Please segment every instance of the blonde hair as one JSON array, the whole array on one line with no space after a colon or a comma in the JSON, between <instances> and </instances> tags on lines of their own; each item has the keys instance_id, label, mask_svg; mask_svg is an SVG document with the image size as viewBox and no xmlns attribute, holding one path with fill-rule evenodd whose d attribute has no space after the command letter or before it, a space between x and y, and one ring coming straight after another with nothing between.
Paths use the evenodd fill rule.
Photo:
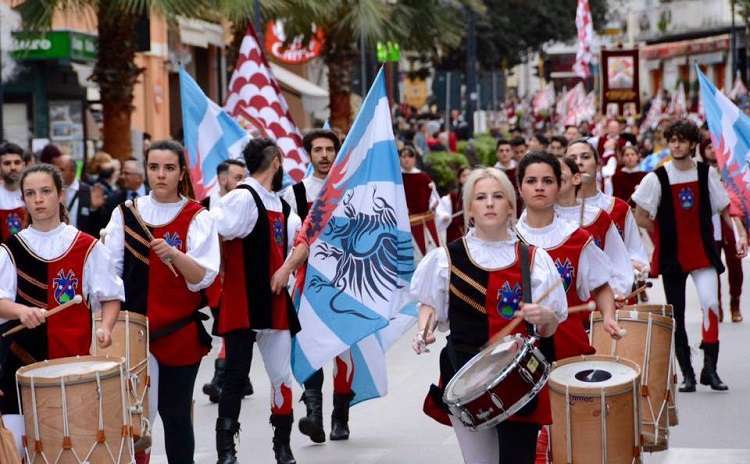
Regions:
<instances>
[{"instance_id":1,"label":"blonde hair","mask_svg":"<svg viewBox=\"0 0 750 464\"><path fill-rule=\"evenodd\" d=\"M511 208L508 220L509 225L512 229L516 216L516 197L515 190L512 183L503 171L493 167L489 168L478 168L471 171L468 178L463 187L463 206L465 226L467 230L471 226L470 222L471 218L469 216L470 206L473 199L476 183L481 180L488 179L494 179L500 184L501 189Z\"/></svg>"},{"instance_id":2,"label":"blonde hair","mask_svg":"<svg viewBox=\"0 0 750 464\"><path fill-rule=\"evenodd\" d=\"M113 159L111 155L103 151L98 151L90 161L88 162L87 171L89 175L98 175L100 171L106 164L110 163Z\"/></svg>"}]
</instances>

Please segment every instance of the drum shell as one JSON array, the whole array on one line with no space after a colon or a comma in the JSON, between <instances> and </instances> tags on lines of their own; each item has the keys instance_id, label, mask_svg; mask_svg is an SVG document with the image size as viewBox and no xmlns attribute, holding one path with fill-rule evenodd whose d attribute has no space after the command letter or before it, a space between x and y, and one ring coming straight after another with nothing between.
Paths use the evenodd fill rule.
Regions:
<instances>
[{"instance_id":1,"label":"drum shell","mask_svg":"<svg viewBox=\"0 0 750 464\"><path fill-rule=\"evenodd\" d=\"M627 335L619 340L614 340L603 329L601 313L593 313L591 317L591 334L592 344L599 354L606 354L632 360L638 364L641 369L641 393L643 397L641 403L642 430L644 451L660 451L668 448L669 428L669 398L673 396L671 392L673 360L673 338L674 322L672 318L659 315L655 312L617 310L615 315L619 325L627 330ZM649 322L652 329L649 335Z\"/></svg>"},{"instance_id":2,"label":"drum shell","mask_svg":"<svg viewBox=\"0 0 750 464\"><path fill-rule=\"evenodd\" d=\"M640 367L632 361L615 357L595 355L568 358L553 364L552 371L561 366L573 363L584 363L591 360L602 360L625 364L636 372L636 377L627 382L607 387L594 387L588 388L568 387L550 379L548 384L549 388L553 423L550 427L552 456L552 461L556 463L569 463L567 457L567 417L566 402L570 402L572 462L578 464L599 464L604 462L604 447L606 446L607 464L627 464L640 463L640 448L635 444L640 442L639 430L640 426L640 399L637 390L640 380ZM602 418L602 395L606 406L606 444L603 443Z\"/></svg>"},{"instance_id":3,"label":"drum shell","mask_svg":"<svg viewBox=\"0 0 750 464\"><path fill-rule=\"evenodd\" d=\"M113 328L111 336L112 344L106 348L99 347L96 340L92 341L92 347L91 352L95 355L115 356L124 358L129 377L127 384L130 410L132 418L132 433L137 439L144 434L144 419L148 419L148 387L150 382L148 368L148 356L149 350L148 337L149 329L147 317L141 314L125 311L120 311L117 322ZM101 325L102 317L100 312L94 315L94 325L97 330Z\"/></svg>"},{"instance_id":4,"label":"drum shell","mask_svg":"<svg viewBox=\"0 0 750 464\"><path fill-rule=\"evenodd\" d=\"M446 387L443 399L453 415L458 418L467 426L473 429L480 430L493 427L515 414L536 395L542 390L549 374L549 365L541 352L526 341L524 347L516 358L490 381L484 391L472 395L454 399L449 398L453 380L460 378L472 363L474 359L482 355L481 351L461 369L455 375Z\"/></svg>"},{"instance_id":5,"label":"drum shell","mask_svg":"<svg viewBox=\"0 0 750 464\"><path fill-rule=\"evenodd\" d=\"M23 367L18 370L16 376L21 398L21 405L26 433L24 440L31 463L44 462L42 452L48 461L65 464L78 462L71 452L82 458L94 447L88 461L93 463L112 464L129 463L133 460L132 439L129 435L130 417L126 412L127 402L125 387L125 367L122 359L102 356L81 356L44 361ZM117 362L116 366L99 371L101 387L101 414L103 422L103 437L99 436L99 398L96 373L65 375L55 378L38 378L31 375L36 368L53 365L58 366L77 361ZM64 441L63 424L63 389L60 383L64 383L65 409L67 413L71 450L63 452L59 461L54 461L62 450ZM34 399L39 424L35 424ZM114 453L114 460L109 456L106 446ZM35 436L35 426L39 427L39 436Z\"/></svg>"}]
</instances>

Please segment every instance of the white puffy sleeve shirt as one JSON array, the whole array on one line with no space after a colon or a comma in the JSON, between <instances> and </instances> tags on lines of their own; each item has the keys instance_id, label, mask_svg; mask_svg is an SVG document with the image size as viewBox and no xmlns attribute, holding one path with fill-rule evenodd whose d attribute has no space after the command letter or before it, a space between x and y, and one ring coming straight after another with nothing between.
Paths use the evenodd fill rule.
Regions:
<instances>
[{"instance_id":1,"label":"white puffy sleeve shirt","mask_svg":"<svg viewBox=\"0 0 750 464\"><path fill-rule=\"evenodd\" d=\"M87 299L92 312L100 310L102 302L114 300L124 301L125 297L123 284L119 274L114 272L114 266L109 250L98 240L84 262L84 270L82 292L82 296ZM75 227L61 223L57 228L46 232L39 231L31 227L26 228L20 232L19 236L34 254L45 260L52 260L61 256L68 250L79 231ZM0 299L6 299L15 300L17 288L17 269L5 248L0 247Z\"/></svg>"},{"instance_id":2,"label":"white puffy sleeve shirt","mask_svg":"<svg viewBox=\"0 0 750 464\"><path fill-rule=\"evenodd\" d=\"M436 312L437 320L445 323L448 319L450 268L449 258L445 247L432 249L420 262L412 278L409 292L419 303L433 307ZM541 304L553 310L559 322L567 319L567 304L564 289L559 283L559 275L551 258L543 249L537 248L535 253L531 271L532 300L536 301L541 294L554 285L557 286ZM510 265L516 258L515 248L516 238L503 241L487 242L476 237L472 229L465 237L471 259L479 265L488 269L504 267Z\"/></svg>"},{"instance_id":3,"label":"white puffy sleeve shirt","mask_svg":"<svg viewBox=\"0 0 750 464\"><path fill-rule=\"evenodd\" d=\"M197 292L210 286L218 274L220 266L220 246L215 222L208 211L204 210L195 216L189 227L187 237L186 253L205 270L204 278L196 284L186 283L189 290L193 292ZM139 197L135 202L138 211L146 223L157 226L171 222L182 209L188 200L183 197L176 203L161 203L157 201L150 195ZM109 224L106 228L105 243L113 258L115 272L121 277L123 271L124 257L124 237L123 216L121 211L119 207L113 211Z\"/></svg>"}]
</instances>

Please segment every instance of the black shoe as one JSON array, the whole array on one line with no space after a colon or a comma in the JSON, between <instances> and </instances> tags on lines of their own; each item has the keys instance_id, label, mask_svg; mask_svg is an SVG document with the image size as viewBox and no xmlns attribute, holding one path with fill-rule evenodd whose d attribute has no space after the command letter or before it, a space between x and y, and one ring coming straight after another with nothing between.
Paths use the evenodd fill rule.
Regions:
<instances>
[{"instance_id":1,"label":"black shoe","mask_svg":"<svg viewBox=\"0 0 750 464\"><path fill-rule=\"evenodd\" d=\"M218 417L216 424L216 444L218 460L216 464L238 464L237 459L234 438L239 433L240 425L238 422L230 418L226 418Z\"/></svg>"},{"instance_id":2,"label":"black shoe","mask_svg":"<svg viewBox=\"0 0 750 464\"><path fill-rule=\"evenodd\" d=\"M315 443L324 443L326 439L323 423L322 410L322 391L313 389L305 389L302 398L306 406L307 414L299 420L298 426L301 433L309 437Z\"/></svg>"},{"instance_id":3,"label":"black shoe","mask_svg":"<svg viewBox=\"0 0 750 464\"><path fill-rule=\"evenodd\" d=\"M682 347L675 347L675 354L683 376L683 382L677 390L683 393L691 393L696 391L696 384L695 373L692 366L690 356L690 345Z\"/></svg>"},{"instance_id":4,"label":"black shoe","mask_svg":"<svg viewBox=\"0 0 750 464\"><path fill-rule=\"evenodd\" d=\"M348 440L350 433L348 425L350 403L354 395L352 394L334 394L333 401L334 408L331 417L331 426L330 439L333 441L344 440Z\"/></svg>"},{"instance_id":5,"label":"black shoe","mask_svg":"<svg viewBox=\"0 0 750 464\"><path fill-rule=\"evenodd\" d=\"M249 378L250 377L248 377L244 386L243 387L243 397L245 397L253 395L254 391L253 386Z\"/></svg>"},{"instance_id":6,"label":"black shoe","mask_svg":"<svg viewBox=\"0 0 750 464\"><path fill-rule=\"evenodd\" d=\"M277 464L296 464L296 461L292 453L290 445L290 438L293 421L293 416L291 415L271 415L270 422L274 429L273 448Z\"/></svg>"},{"instance_id":7,"label":"black shoe","mask_svg":"<svg viewBox=\"0 0 750 464\"><path fill-rule=\"evenodd\" d=\"M719 391L726 391L729 389L727 385L722 382L717 372L717 367L719 348L719 342L711 344L702 344L702 348L704 352L704 366L701 372L700 379L700 384L710 386L712 390Z\"/></svg>"},{"instance_id":8,"label":"black shoe","mask_svg":"<svg viewBox=\"0 0 750 464\"><path fill-rule=\"evenodd\" d=\"M209 400L213 403L218 403L220 399L226 373L226 360L217 358L215 361L215 371L211 382L204 384L202 388L203 393L209 396Z\"/></svg>"}]
</instances>

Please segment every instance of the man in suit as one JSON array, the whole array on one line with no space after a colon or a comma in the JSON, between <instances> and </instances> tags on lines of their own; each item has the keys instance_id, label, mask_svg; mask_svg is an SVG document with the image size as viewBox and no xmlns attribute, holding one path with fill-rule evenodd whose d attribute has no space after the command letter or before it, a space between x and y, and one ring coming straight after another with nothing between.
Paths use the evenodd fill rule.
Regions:
<instances>
[{"instance_id":1,"label":"man in suit","mask_svg":"<svg viewBox=\"0 0 750 464\"><path fill-rule=\"evenodd\" d=\"M106 224L108 219L105 205L107 199L102 186L91 186L78 180L76 176L76 164L70 155L62 155L53 159L52 163L61 171L63 179L65 192L65 205L69 214L69 224L88 234L98 238L99 232Z\"/></svg>"},{"instance_id":2,"label":"man in suit","mask_svg":"<svg viewBox=\"0 0 750 464\"><path fill-rule=\"evenodd\" d=\"M122 183L123 187L119 190L115 192L110 200L110 208L113 209L126 200L134 200L138 197L148 195L148 189L144 182L145 182L144 168L141 162L133 157L123 162L122 173Z\"/></svg>"}]
</instances>

